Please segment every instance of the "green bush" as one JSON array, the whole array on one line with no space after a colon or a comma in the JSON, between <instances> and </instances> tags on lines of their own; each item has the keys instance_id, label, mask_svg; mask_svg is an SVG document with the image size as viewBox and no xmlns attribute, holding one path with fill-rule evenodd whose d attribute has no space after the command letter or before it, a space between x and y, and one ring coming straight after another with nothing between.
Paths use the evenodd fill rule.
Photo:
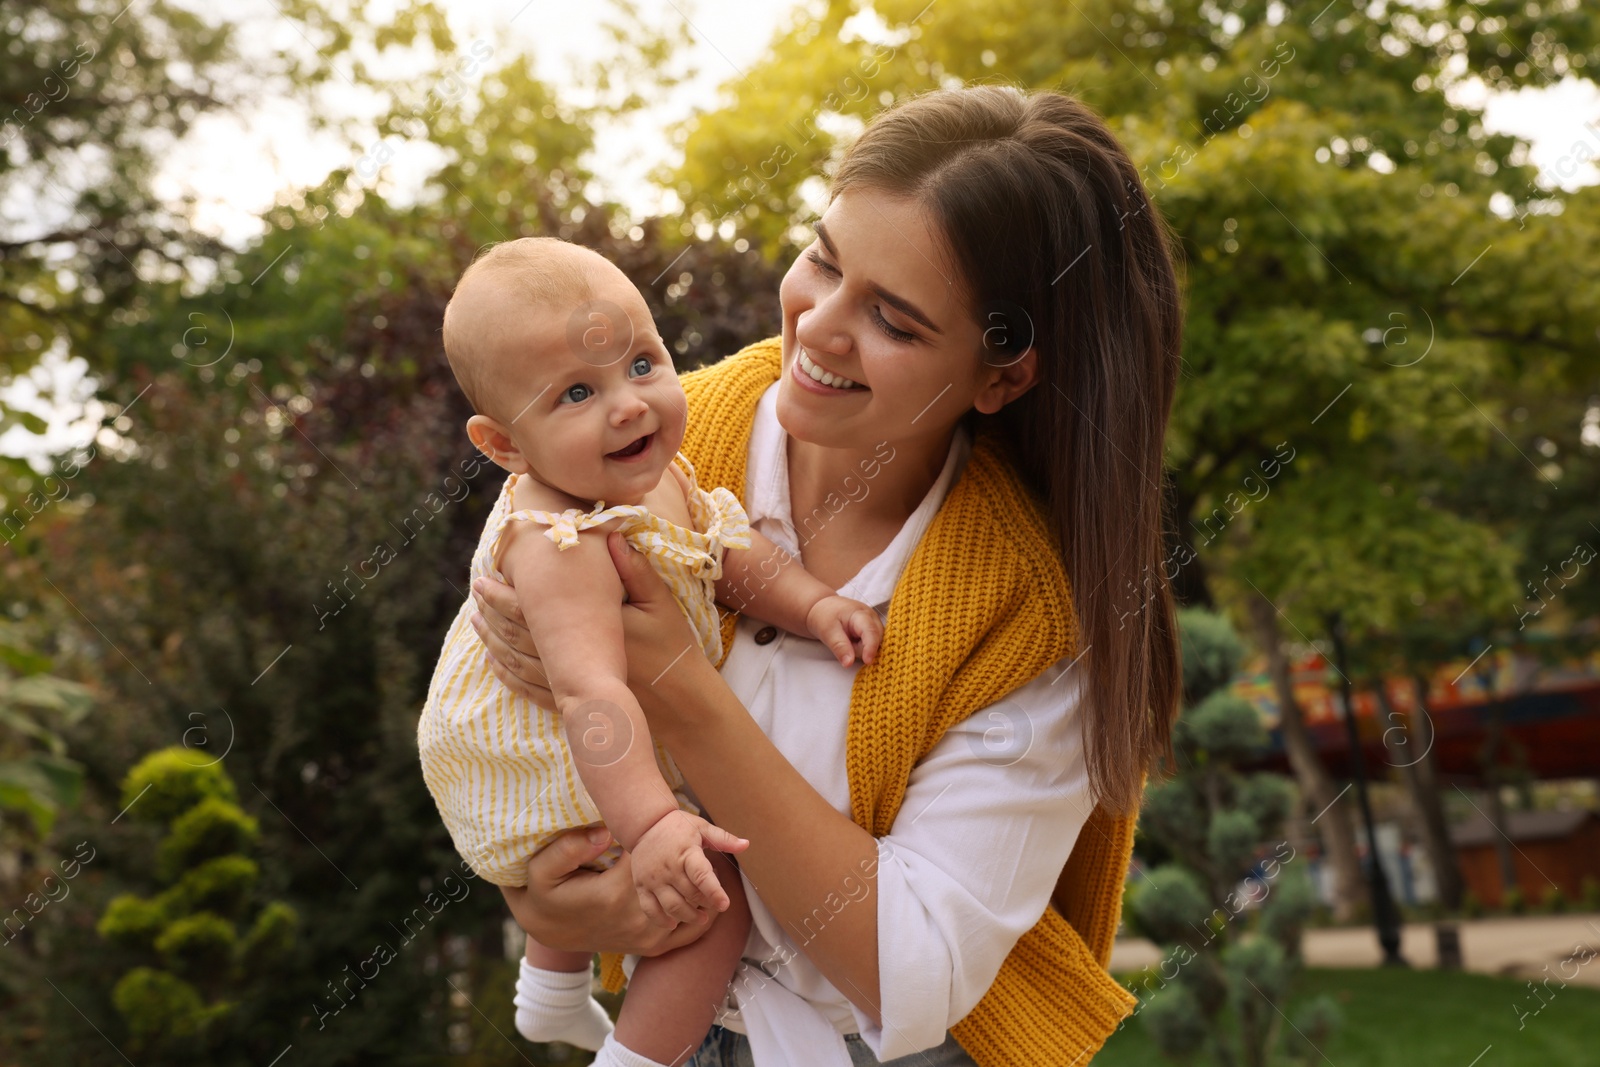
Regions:
<instances>
[{"instance_id":1,"label":"green bush","mask_svg":"<svg viewBox=\"0 0 1600 1067\"><path fill-rule=\"evenodd\" d=\"M1205 695L1220 689L1230 681L1244 655L1243 645L1235 630L1225 617L1199 609L1180 609L1177 614L1183 639L1181 643L1182 669L1186 704L1197 702Z\"/></svg>"},{"instance_id":2,"label":"green bush","mask_svg":"<svg viewBox=\"0 0 1600 1067\"><path fill-rule=\"evenodd\" d=\"M1501 903L1501 909L1509 914L1516 915L1523 914L1526 910L1526 900L1520 888L1512 887L1504 892Z\"/></svg>"},{"instance_id":3,"label":"green bush","mask_svg":"<svg viewBox=\"0 0 1600 1067\"><path fill-rule=\"evenodd\" d=\"M287 903L275 901L263 908L250 931L239 944L238 961L246 970L256 970L267 964L284 959L293 946L299 923L298 913Z\"/></svg>"},{"instance_id":4,"label":"green bush","mask_svg":"<svg viewBox=\"0 0 1600 1067\"><path fill-rule=\"evenodd\" d=\"M142 898L129 894L122 894L112 900L97 925L97 930L102 937L125 948L136 949L150 949L169 920L163 901Z\"/></svg>"},{"instance_id":5,"label":"green bush","mask_svg":"<svg viewBox=\"0 0 1600 1067\"><path fill-rule=\"evenodd\" d=\"M1182 937L1207 920L1212 910L1198 878L1191 872L1176 865L1166 865L1150 872L1129 895L1128 910L1138 932L1158 943L1169 943Z\"/></svg>"},{"instance_id":6,"label":"green bush","mask_svg":"<svg viewBox=\"0 0 1600 1067\"><path fill-rule=\"evenodd\" d=\"M172 822L170 831L158 849L157 868L162 878L168 881L176 880L184 869L214 858L241 851L253 845L259 836L258 822L231 802L215 795L204 799Z\"/></svg>"},{"instance_id":7,"label":"green bush","mask_svg":"<svg viewBox=\"0 0 1600 1067\"><path fill-rule=\"evenodd\" d=\"M1565 912L1568 907L1567 898L1559 886L1549 885L1541 898L1539 907L1542 912L1549 914L1557 914Z\"/></svg>"},{"instance_id":8,"label":"green bush","mask_svg":"<svg viewBox=\"0 0 1600 1067\"><path fill-rule=\"evenodd\" d=\"M1139 831L1162 852L1124 899L1127 925L1157 942L1181 967L1139 1013L1157 1048L1172 1060L1261 1065L1279 1062L1283 1018L1280 1006L1287 1003L1300 965L1300 941L1315 907L1315 892L1283 833L1294 799L1294 786L1283 776L1246 769L1268 738L1256 709L1226 688L1243 654L1241 644L1225 618L1189 609L1179 613L1184 664L1183 711L1174 729L1176 774L1146 790Z\"/></svg>"},{"instance_id":9,"label":"green bush","mask_svg":"<svg viewBox=\"0 0 1600 1067\"><path fill-rule=\"evenodd\" d=\"M1293 1058L1307 1064L1324 1062L1322 1050L1343 1025L1343 1014L1337 1002L1330 996L1324 994L1310 999L1297 1008L1293 1017L1291 1029L1285 1036L1286 1051Z\"/></svg>"},{"instance_id":10,"label":"green bush","mask_svg":"<svg viewBox=\"0 0 1600 1067\"><path fill-rule=\"evenodd\" d=\"M234 925L219 916L206 912L200 912L172 921L156 939L154 947L174 970L187 973L216 973L229 963L238 937Z\"/></svg>"},{"instance_id":11,"label":"green bush","mask_svg":"<svg viewBox=\"0 0 1600 1067\"><path fill-rule=\"evenodd\" d=\"M1600 878L1590 875L1583 878L1581 885L1581 895L1582 909L1587 912L1600 911Z\"/></svg>"},{"instance_id":12,"label":"green bush","mask_svg":"<svg viewBox=\"0 0 1600 1067\"><path fill-rule=\"evenodd\" d=\"M1194 993L1185 985L1169 984L1152 994L1141 1012L1141 1017L1157 1046L1170 1056L1182 1060L1194 1056L1204 1045L1208 1035L1205 1016L1200 1009Z\"/></svg>"},{"instance_id":13,"label":"green bush","mask_svg":"<svg viewBox=\"0 0 1600 1067\"><path fill-rule=\"evenodd\" d=\"M158 1036L190 1036L196 1034L207 1018L206 1006L197 989L189 983L169 973L146 967L138 967L125 974L115 985L112 995L113 1003L135 1037L143 1042Z\"/></svg>"},{"instance_id":14,"label":"green bush","mask_svg":"<svg viewBox=\"0 0 1600 1067\"><path fill-rule=\"evenodd\" d=\"M1209 759L1236 761L1247 759L1257 754L1267 745L1269 738L1257 712L1251 704L1226 690L1218 690L1193 709L1184 713L1176 727L1176 740L1202 752Z\"/></svg>"},{"instance_id":15,"label":"green bush","mask_svg":"<svg viewBox=\"0 0 1600 1067\"><path fill-rule=\"evenodd\" d=\"M270 965L289 956L298 924L296 912L284 902L268 902L251 918L252 898L261 874L257 861L242 853L257 841L258 823L235 803L234 784L218 763L200 763L185 749L168 749L145 758L126 776L123 785L124 801L140 800L132 810L144 821L167 824L153 865L146 864L141 873L167 884L165 889L149 898L125 894L114 898L101 917L97 930L109 941L148 958L118 979L112 998L136 1045L156 1062L203 1062L229 1038L223 1022L245 998L228 995L251 983L275 981Z\"/></svg>"},{"instance_id":16,"label":"green bush","mask_svg":"<svg viewBox=\"0 0 1600 1067\"><path fill-rule=\"evenodd\" d=\"M122 805L141 820L168 823L208 798L235 802L237 795L233 782L222 768L220 762L188 748L172 747L149 753L125 775L122 791Z\"/></svg>"},{"instance_id":17,"label":"green bush","mask_svg":"<svg viewBox=\"0 0 1600 1067\"><path fill-rule=\"evenodd\" d=\"M183 911L209 911L220 915L238 917L248 904L249 896L259 877L259 866L255 861L245 856L235 854L216 857L184 873L172 891Z\"/></svg>"}]
</instances>

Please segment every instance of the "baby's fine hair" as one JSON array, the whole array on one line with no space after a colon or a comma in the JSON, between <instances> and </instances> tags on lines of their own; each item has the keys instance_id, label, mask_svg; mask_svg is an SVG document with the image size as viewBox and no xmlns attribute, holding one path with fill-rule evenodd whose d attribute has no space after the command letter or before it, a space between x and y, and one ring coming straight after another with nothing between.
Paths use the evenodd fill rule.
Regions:
<instances>
[{"instance_id":1,"label":"baby's fine hair","mask_svg":"<svg viewBox=\"0 0 1600 1067\"><path fill-rule=\"evenodd\" d=\"M485 246L463 273L444 312L442 336L445 353L458 384L476 413L488 415L484 401L493 395L493 385L486 367L485 339L494 337L496 323L480 321L481 316L467 316L457 305L457 300L468 287L486 284L510 289L517 305L560 309L574 308L594 298L591 282L593 267L608 263L598 252L554 237L528 237Z\"/></svg>"}]
</instances>

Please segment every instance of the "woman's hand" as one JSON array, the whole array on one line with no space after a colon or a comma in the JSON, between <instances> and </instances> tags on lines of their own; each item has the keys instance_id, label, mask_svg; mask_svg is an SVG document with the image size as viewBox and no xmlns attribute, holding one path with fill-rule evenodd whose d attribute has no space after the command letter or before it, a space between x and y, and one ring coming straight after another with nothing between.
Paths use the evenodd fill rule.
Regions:
<instances>
[{"instance_id":1,"label":"woman's hand","mask_svg":"<svg viewBox=\"0 0 1600 1067\"><path fill-rule=\"evenodd\" d=\"M489 665L496 678L514 692L546 708L555 707L555 699L548 687L548 680L514 590L510 585L492 578L479 578L472 583L472 594L478 609L469 622L485 646L489 659Z\"/></svg>"},{"instance_id":2,"label":"woman's hand","mask_svg":"<svg viewBox=\"0 0 1600 1067\"><path fill-rule=\"evenodd\" d=\"M611 532L606 542L628 600L622 606L628 669L628 682L655 726L660 710L645 700L649 693L678 684L698 669L720 680L702 652L695 632L665 582L652 570L642 554L631 547L621 533Z\"/></svg>"},{"instance_id":3,"label":"woman's hand","mask_svg":"<svg viewBox=\"0 0 1600 1067\"><path fill-rule=\"evenodd\" d=\"M649 699L658 686L664 688L699 670L715 673L699 650L697 637L667 586L620 534L608 533L607 544L629 599L622 607L629 674L628 682L654 726L661 714L679 706L678 702ZM473 582L473 595L479 611L470 621L486 647L492 672L509 689L548 708L556 705L554 697L512 587L485 577ZM694 684L708 684L707 678Z\"/></svg>"},{"instance_id":4,"label":"woman's hand","mask_svg":"<svg viewBox=\"0 0 1600 1067\"><path fill-rule=\"evenodd\" d=\"M670 929L657 924L642 909L633 880L630 856L625 852L614 867L604 873L580 868L606 850L612 840L606 830L578 828L559 835L528 861L528 886L500 888L520 928L539 943L557 950L619 952L653 957L695 941L707 931L715 917L701 910L696 923L680 923Z\"/></svg>"}]
</instances>

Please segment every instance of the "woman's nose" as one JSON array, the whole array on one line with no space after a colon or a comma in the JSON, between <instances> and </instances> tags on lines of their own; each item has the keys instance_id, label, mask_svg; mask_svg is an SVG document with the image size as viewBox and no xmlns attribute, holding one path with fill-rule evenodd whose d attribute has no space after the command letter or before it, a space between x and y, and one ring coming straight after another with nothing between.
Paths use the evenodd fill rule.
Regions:
<instances>
[{"instance_id":1,"label":"woman's nose","mask_svg":"<svg viewBox=\"0 0 1600 1067\"><path fill-rule=\"evenodd\" d=\"M801 346L812 351L845 354L852 348L852 339L845 325L845 309L837 291L825 297L809 309L800 313L796 319L796 339Z\"/></svg>"}]
</instances>

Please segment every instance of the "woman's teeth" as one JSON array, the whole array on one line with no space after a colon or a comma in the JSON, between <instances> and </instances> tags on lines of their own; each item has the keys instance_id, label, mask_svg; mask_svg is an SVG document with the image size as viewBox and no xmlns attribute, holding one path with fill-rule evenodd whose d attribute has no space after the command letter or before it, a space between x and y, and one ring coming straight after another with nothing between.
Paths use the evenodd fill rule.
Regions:
<instances>
[{"instance_id":1,"label":"woman's teeth","mask_svg":"<svg viewBox=\"0 0 1600 1067\"><path fill-rule=\"evenodd\" d=\"M825 370L815 364L802 348L798 354L799 368L808 376L819 383L843 390L866 387L860 383Z\"/></svg>"}]
</instances>

